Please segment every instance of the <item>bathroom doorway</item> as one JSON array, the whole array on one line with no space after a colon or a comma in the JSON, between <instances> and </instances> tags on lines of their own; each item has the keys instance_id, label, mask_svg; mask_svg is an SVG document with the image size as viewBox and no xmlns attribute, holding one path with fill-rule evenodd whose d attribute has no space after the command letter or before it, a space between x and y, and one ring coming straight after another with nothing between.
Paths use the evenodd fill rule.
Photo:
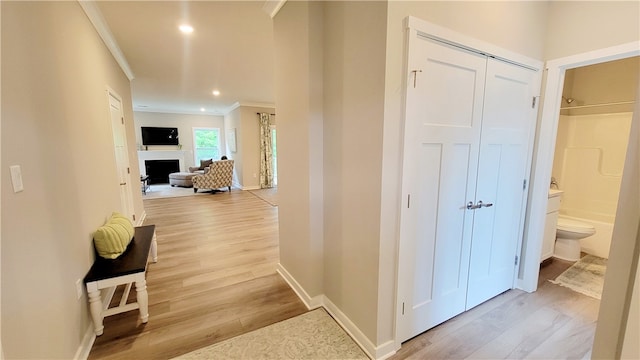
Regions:
<instances>
[{"instance_id":1,"label":"bathroom doorway","mask_svg":"<svg viewBox=\"0 0 640 360\"><path fill-rule=\"evenodd\" d=\"M581 252L608 259L620 188L629 137L640 66L640 56L635 56L566 70L562 94L551 177L552 188L562 190L560 212L561 217L593 226L596 233L579 240Z\"/></svg>"}]
</instances>

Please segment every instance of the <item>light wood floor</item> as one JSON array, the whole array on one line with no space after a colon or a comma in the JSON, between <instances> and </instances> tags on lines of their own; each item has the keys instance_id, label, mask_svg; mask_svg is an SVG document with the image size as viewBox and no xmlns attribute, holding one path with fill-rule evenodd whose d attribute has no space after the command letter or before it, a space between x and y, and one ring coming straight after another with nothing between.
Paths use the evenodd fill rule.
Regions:
<instances>
[{"instance_id":1,"label":"light wood floor","mask_svg":"<svg viewBox=\"0 0 640 360\"><path fill-rule=\"evenodd\" d=\"M306 312L306 307L275 271L278 260L278 232L277 209L261 199L245 191L235 190L215 194L164 199L144 200L147 217L145 224L156 224L159 262L149 265L147 275L150 319L146 325L139 323L137 310L105 318L105 333L97 338L88 359L167 359ZM131 292L130 300L135 299L135 291Z\"/></svg>"},{"instance_id":2,"label":"light wood floor","mask_svg":"<svg viewBox=\"0 0 640 360\"><path fill-rule=\"evenodd\" d=\"M556 259L550 264L541 269L538 291L530 294L519 290L510 290L402 344L401 349L390 359L520 359L524 358L539 359L590 359L600 301L546 281L556 277L572 264Z\"/></svg>"},{"instance_id":3,"label":"light wood floor","mask_svg":"<svg viewBox=\"0 0 640 360\"><path fill-rule=\"evenodd\" d=\"M278 258L277 208L248 192L236 190L211 195L145 200L146 224L156 223L159 249L158 264L150 264L147 277L151 317L147 325L140 324L135 311L106 318L104 335L98 337L90 354L89 359L167 359L306 312L306 308L275 271ZM517 290L511 290L404 343L393 359L427 359L472 358L476 359L521 358L555 359L564 358L589 359L600 301L547 282L569 267L571 263L556 260L541 270L538 292L530 294Z\"/></svg>"}]
</instances>

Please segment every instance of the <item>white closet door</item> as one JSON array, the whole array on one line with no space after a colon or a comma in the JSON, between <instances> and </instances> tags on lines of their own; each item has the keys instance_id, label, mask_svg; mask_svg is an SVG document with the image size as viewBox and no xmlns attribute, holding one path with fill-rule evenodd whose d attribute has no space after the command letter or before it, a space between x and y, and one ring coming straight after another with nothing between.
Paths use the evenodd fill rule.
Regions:
<instances>
[{"instance_id":1,"label":"white closet door","mask_svg":"<svg viewBox=\"0 0 640 360\"><path fill-rule=\"evenodd\" d=\"M512 288L516 268L515 259L517 247L522 235L522 220L526 195L523 184L529 166L530 140L536 119L536 112L533 106L535 72L521 67L493 59L488 59L487 70L476 197L476 203L480 201L494 206L480 208L475 211L468 285L467 310L507 290Z\"/></svg>"},{"instance_id":2,"label":"white closet door","mask_svg":"<svg viewBox=\"0 0 640 360\"><path fill-rule=\"evenodd\" d=\"M464 311L466 301L471 232L474 211L466 209L466 204L473 200L477 167L486 65L486 57L415 36L410 40L409 69L406 110L403 189L404 201L401 217L401 231L399 277L399 292L402 308L398 325L401 341L408 339Z\"/></svg>"}]
</instances>

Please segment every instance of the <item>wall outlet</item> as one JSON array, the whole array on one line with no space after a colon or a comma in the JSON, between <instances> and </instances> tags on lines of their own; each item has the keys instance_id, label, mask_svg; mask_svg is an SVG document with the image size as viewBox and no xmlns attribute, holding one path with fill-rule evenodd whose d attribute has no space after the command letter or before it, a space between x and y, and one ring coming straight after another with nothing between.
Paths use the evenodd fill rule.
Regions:
<instances>
[{"instance_id":1,"label":"wall outlet","mask_svg":"<svg viewBox=\"0 0 640 360\"><path fill-rule=\"evenodd\" d=\"M76 291L77 299L80 300L83 294L83 288L82 281L81 279L77 279L75 283L76 287Z\"/></svg>"},{"instance_id":2,"label":"wall outlet","mask_svg":"<svg viewBox=\"0 0 640 360\"><path fill-rule=\"evenodd\" d=\"M257 178L257 174L255 173L253 173L253 178Z\"/></svg>"}]
</instances>

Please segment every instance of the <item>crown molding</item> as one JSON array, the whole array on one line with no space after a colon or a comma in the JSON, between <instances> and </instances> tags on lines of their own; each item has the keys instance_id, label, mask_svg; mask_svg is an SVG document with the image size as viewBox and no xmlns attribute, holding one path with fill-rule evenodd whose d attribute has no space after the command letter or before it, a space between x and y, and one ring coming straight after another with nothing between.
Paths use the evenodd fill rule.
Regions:
<instances>
[{"instance_id":1,"label":"crown molding","mask_svg":"<svg viewBox=\"0 0 640 360\"><path fill-rule=\"evenodd\" d=\"M270 108L275 109L275 104L269 103L246 102L245 102L236 102L222 112L226 115L227 115L234 110L240 107L247 107L266 108Z\"/></svg>"},{"instance_id":2,"label":"crown molding","mask_svg":"<svg viewBox=\"0 0 640 360\"><path fill-rule=\"evenodd\" d=\"M124 55L118 45L95 1L89 0L78 0L78 2L101 38L122 70L130 81L134 79L135 77Z\"/></svg>"},{"instance_id":3,"label":"crown molding","mask_svg":"<svg viewBox=\"0 0 640 360\"><path fill-rule=\"evenodd\" d=\"M274 18L282 7L286 2L286 0L266 0L264 5L263 6L263 10L272 18Z\"/></svg>"}]
</instances>

